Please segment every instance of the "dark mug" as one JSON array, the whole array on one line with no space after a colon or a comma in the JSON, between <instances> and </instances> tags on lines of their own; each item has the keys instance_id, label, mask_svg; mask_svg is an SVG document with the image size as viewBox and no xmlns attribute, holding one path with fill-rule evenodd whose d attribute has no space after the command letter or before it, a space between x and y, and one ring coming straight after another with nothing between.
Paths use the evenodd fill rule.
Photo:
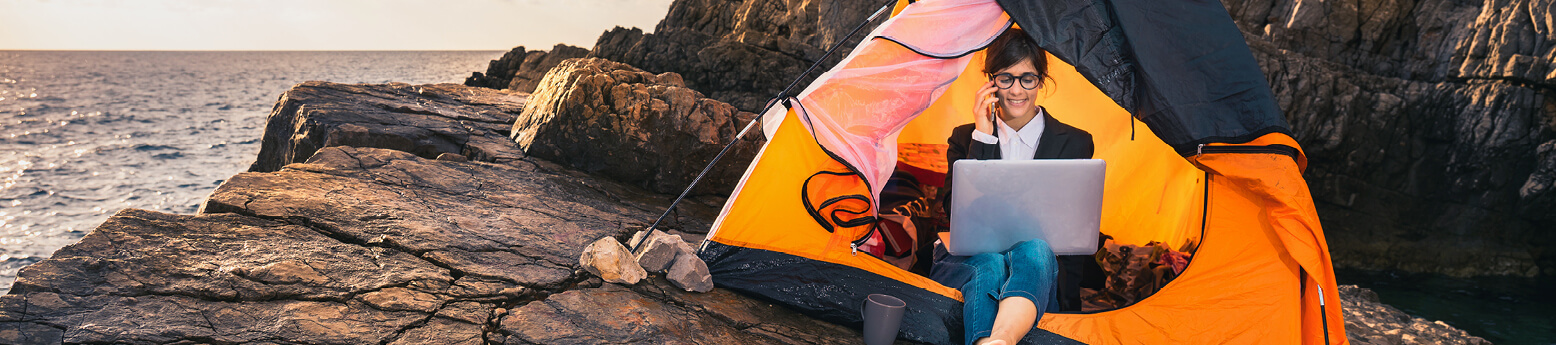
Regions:
<instances>
[{"instance_id":1,"label":"dark mug","mask_svg":"<svg viewBox=\"0 0 1556 345\"><path fill-rule=\"evenodd\" d=\"M864 325L863 332L864 344L869 345L885 345L893 343L897 336L906 305L904 301L892 296L881 294L872 294L867 296L862 313Z\"/></svg>"}]
</instances>

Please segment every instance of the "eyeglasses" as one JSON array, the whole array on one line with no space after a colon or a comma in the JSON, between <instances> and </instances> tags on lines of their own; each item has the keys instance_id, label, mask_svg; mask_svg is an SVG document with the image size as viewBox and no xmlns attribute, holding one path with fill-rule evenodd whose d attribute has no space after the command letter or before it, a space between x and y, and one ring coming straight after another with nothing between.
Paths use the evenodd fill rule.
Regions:
<instances>
[{"instance_id":1,"label":"eyeglasses","mask_svg":"<svg viewBox=\"0 0 1556 345\"><path fill-rule=\"evenodd\" d=\"M1001 89L1008 89L1014 86L1016 80L1019 80L1022 88L1029 90L1037 88L1039 79L1039 76L1031 72L1027 72L1018 77L1009 73L1002 73L994 75L992 79L995 81L997 87Z\"/></svg>"}]
</instances>

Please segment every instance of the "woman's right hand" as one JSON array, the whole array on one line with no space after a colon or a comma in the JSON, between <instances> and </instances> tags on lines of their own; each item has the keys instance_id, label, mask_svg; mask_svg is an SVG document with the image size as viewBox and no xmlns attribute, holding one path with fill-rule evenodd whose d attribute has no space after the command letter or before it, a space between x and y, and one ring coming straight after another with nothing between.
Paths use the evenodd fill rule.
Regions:
<instances>
[{"instance_id":1,"label":"woman's right hand","mask_svg":"<svg viewBox=\"0 0 1556 345\"><path fill-rule=\"evenodd\" d=\"M998 99L995 93L998 89L993 80L990 80L979 89L975 98L975 105L973 110L975 121L975 129L988 135L994 135L995 126L993 120L994 113L993 108L997 105Z\"/></svg>"}]
</instances>

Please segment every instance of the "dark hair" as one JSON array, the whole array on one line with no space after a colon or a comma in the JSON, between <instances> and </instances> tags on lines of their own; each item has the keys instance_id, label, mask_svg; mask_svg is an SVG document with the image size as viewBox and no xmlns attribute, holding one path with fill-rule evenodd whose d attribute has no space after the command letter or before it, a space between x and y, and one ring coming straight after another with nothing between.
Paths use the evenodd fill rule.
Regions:
<instances>
[{"instance_id":1,"label":"dark hair","mask_svg":"<svg viewBox=\"0 0 1556 345\"><path fill-rule=\"evenodd\" d=\"M987 49L982 73L990 76L999 71L1010 67L1025 59L1031 59L1037 73L1040 87L1047 84L1045 80L1051 80L1047 67L1046 51L1040 47L1023 30L1012 28L1007 30L994 40Z\"/></svg>"}]
</instances>

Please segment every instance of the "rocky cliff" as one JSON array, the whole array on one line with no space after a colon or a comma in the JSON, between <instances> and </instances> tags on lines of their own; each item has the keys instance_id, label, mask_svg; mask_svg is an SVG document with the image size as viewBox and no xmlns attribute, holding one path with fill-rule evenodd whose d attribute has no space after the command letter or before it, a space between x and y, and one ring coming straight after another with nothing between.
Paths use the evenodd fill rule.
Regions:
<instances>
[{"instance_id":1,"label":"rocky cliff","mask_svg":"<svg viewBox=\"0 0 1556 345\"><path fill-rule=\"evenodd\" d=\"M486 73L474 72L463 84L467 86L476 86L497 89L507 89L522 92L533 92L546 73L565 59L584 57L590 52L585 49L558 43L550 51L528 50L524 46L515 47L496 60L490 61Z\"/></svg>"},{"instance_id":2,"label":"rocky cliff","mask_svg":"<svg viewBox=\"0 0 1556 345\"><path fill-rule=\"evenodd\" d=\"M616 28L601 35L590 55L628 64L653 72L675 72L685 76L687 85L746 111L755 112L825 54L826 50L844 39L850 31L889 1L832 1L786 0L728 1L714 0L676 0L665 17L650 34L637 29ZM884 14L848 40L811 75L791 92L798 93L816 76L838 62L874 27L886 19Z\"/></svg>"},{"instance_id":3,"label":"rocky cliff","mask_svg":"<svg viewBox=\"0 0 1556 345\"><path fill-rule=\"evenodd\" d=\"M1223 0L1264 69L1274 91L1311 163L1307 176L1337 266L1442 273L1456 276L1556 274L1556 255L1549 250L1556 235L1556 161L1556 79L1552 62L1556 60L1556 11L1550 1L1508 0L1470 1L1420 0L1305 1L1259 0Z\"/></svg>"}]
</instances>

